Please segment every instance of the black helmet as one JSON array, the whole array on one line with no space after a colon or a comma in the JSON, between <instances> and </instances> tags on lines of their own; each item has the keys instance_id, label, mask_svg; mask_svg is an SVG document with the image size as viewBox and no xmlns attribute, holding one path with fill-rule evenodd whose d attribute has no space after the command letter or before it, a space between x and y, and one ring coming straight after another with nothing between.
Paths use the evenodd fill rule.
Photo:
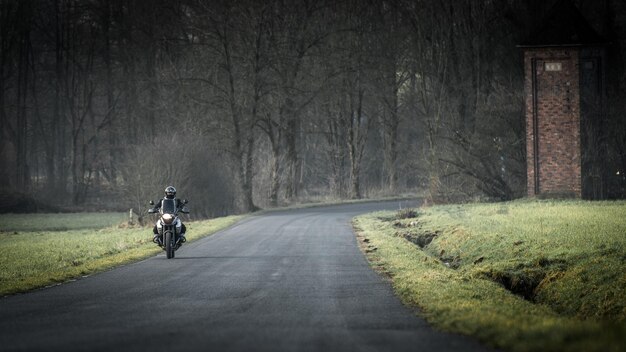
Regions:
<instances>
[{"instance_id":1,"label":"black helmet","mask_svg":"<svg viewBox=\"0 0 626 352\"><path fill-rule=\"evenodd\" d=\"M175 198L176 193L176 189L172 186L168 186L165 190L165 194L166 198L171 199Z\"/></svg>"}]
</instances>

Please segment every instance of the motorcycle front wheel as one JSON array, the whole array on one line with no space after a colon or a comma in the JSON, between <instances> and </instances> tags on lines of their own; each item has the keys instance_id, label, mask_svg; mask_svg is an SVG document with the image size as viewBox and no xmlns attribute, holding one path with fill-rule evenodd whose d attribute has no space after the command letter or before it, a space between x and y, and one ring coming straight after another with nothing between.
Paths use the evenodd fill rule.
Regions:
<instances>
[{"instance_id":1,"label":"motorcycle front wheel","mask_svg":"<svg viewBox=\"0 0 626 352\"><path fill-rule=\"evenodd\" d=\"M174 249L174 237L172 232L170 231L169 231L165 233L165 247L167 259L169 259L174 258L175 254Z\"/></svg>"}]
</instances>

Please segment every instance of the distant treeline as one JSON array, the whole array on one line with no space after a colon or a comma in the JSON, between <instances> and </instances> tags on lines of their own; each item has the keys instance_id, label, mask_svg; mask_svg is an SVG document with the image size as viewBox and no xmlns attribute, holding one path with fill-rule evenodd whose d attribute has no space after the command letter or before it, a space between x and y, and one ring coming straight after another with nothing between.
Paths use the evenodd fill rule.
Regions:
<instances>
[{"instance_id":1,"label":"distant treeline","mask_svg":"<svg viewBox=\"0 0 626 352\"><path fill-rule=\"evenodd\" d=\"M516 47L537 25L555 1L389 0L277 0L259 1L213 0L0 0L0 186L3 192L24 194L56 206L145 208L145 201L160 196L165 185L174 184L182 197L190 198L197 216L210 216L313 198L357 198L420 191L435 200L456 200L472 198L510 199L526 194L523 68L521 49ZM626 4L618 0L594 1L576 1L598 32L611 40L609 77L610 165L625 186L626 160L625 86Z\"/></svg>"}]
</instances>

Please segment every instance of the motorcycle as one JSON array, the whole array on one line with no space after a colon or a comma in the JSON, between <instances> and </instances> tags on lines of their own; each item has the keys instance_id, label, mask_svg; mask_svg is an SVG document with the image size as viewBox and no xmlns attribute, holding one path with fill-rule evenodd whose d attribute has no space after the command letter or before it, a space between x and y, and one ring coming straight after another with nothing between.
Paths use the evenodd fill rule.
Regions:
<instances>
[{"instance_id":1,"label":"motorcycle","mask_svg":"<svg viewBox=\"0 0 626 352\"><path fill-rule=\"evenodd\" d=\"M190 212L183 207L189 202L185 199L182 203L182 206L178 207L176 203L176 199L170 199L164 198L159 210L152 208L148 210L148 214L154 214L158 212L157 229L158 235L155 242L166 251L167 258L170 259L175 257L175 252L182 244L180 235L182 227L182 222L178 215L178 213L188 214ZM154 202L150 201L150 205L154 206Z\"/></svg>"}]
</instances>

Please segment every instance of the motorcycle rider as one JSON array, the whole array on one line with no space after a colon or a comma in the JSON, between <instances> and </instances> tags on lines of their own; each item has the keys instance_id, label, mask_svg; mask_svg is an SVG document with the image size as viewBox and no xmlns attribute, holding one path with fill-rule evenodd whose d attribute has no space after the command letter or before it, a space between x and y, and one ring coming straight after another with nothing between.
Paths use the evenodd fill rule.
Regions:
<instances>
[{"instance_id":1,"label":"motorcycle rider","mask_svg":"<svg viewBox=\"0 0 626 352\"><path fill-rule=\"evenodd\" d=\"M165 188L164 194L165 192L165 197L158 202L151 210L155 212L158 212L162 205L163 199L176 199L176 208L181 208L184 206L184 202L177 198L176 197L176 190L173 186L169 186ZM186 242L186 236L185 238L186 228L185 224L181 222L181 233L179 234L180 244ZM157 243L157 239L158 235L157 225L155 224L153 228L154 237L153 238L153 242Z\"/></svg>"}]
</instances>

